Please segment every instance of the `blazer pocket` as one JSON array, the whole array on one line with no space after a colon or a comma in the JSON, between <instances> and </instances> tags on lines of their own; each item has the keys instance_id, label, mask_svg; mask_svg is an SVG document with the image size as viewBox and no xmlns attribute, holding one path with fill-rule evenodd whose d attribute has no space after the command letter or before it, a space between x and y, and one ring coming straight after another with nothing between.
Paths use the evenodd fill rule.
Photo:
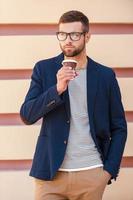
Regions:
<instances>
[{"instance_id":1,"label":"blazer pocket","mask_svg":"<svg viewBox=\"0 0 133 200\"><path fill-rule=\"evenodd\" d=\"M49 107L54 105L56 101L54 100L53 100L47 104L46 107Z\"/></svg>"}]
</instances>

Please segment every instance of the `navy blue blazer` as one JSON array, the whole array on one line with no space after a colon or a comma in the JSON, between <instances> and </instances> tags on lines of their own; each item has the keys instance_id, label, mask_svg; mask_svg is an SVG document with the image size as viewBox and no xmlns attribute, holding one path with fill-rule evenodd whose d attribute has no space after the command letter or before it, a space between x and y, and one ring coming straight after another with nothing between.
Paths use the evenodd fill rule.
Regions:
<instances>
[{"instance_id":1,"label":"navy blue blazer","mask_svg":"<svg viewBox=\"0 0 133 200\"><path fill-rule=\"evenodd\" d=\"M69 135L70 121L71 116L70 113L70 105L68 91L67 89L62 95L58 95L56 87L57 80L56 75L57 71L62 67L61 63L64 58L64 54L61 54L56 57L40 61L34 66L30 87L24 102L21 107L20 113L21 117L26 124L32 124L42 118L42 126L38 138L30 175L37 178L45 180L52 180L60 166L64 158L66 148ZM110 173L115 180L118 174L123 153L127 136L127 127L123 108L121 100L121 96L118 84L112 69L104 66L94 61L90 58L88 58L87 73L87 96L88 114L90 125L91 135L100 154L104 165L104 169Z\"/></svg>"}]
</instances>

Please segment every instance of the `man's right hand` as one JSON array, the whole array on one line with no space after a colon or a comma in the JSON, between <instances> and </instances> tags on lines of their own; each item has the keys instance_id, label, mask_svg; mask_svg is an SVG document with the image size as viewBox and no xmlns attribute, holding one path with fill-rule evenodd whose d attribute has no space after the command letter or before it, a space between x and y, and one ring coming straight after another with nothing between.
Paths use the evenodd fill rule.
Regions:
<instances>
[{"instance_id":1,"label":"man's right hand","mask_svg":"<svg viewBox=\"0 0 133 200\"><path fill-rule=\"evenodd\" d=\"M57 90L59 95L63 93L67 88L69 81L74 79L77 75L78 74L74 71L76 70L71 69L73 68L68 66L63 66L63 67L59 69L61 70L58 70L56 77L57 75Z\"/></svg>"}]
</instances>

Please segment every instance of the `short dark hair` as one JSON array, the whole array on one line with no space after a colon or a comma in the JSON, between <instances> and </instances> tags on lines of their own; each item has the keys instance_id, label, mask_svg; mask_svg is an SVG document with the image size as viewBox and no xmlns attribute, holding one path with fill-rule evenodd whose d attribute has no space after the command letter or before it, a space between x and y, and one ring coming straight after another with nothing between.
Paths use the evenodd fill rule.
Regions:
<instances>
[{"instance_id":1,"label":"short dark hair","mask_svg":"<svg viewBox=\"0 0 133 200\"><path fill-rule=\"evenodd\" d=\"M84 31L87 32L89 31L89 19L81 12L76 10L73 10L66 12L60 17L58 25L61 23L77 22L81 22L83 26Z\"/></svg>"}]
</instances>

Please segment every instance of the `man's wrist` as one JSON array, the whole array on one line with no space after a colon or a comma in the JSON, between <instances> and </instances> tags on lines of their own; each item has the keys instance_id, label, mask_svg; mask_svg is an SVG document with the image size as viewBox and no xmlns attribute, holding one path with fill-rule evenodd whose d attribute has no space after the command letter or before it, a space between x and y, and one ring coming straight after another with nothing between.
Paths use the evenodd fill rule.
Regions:
<instances>
[{"instance_id":1,"label":"man's wrist","mask_svg":"<svg viewBox=\"0 0 133 200\"><path fill-rule=\"evenodd\" d=\"M58 83L56 86L58 94L60 95L64 92L62 90L58 85Z\"/></svg>"},{"instance_id":2,"label":"man's wrist","mask_svg":"<svg viewBox=\"0 0 133 200\"><path fill-rule=\"evenodd\" d=\"M112 176L108 171L104 170L105 173L110 179Z\"/></svg>"}]
</instances>

